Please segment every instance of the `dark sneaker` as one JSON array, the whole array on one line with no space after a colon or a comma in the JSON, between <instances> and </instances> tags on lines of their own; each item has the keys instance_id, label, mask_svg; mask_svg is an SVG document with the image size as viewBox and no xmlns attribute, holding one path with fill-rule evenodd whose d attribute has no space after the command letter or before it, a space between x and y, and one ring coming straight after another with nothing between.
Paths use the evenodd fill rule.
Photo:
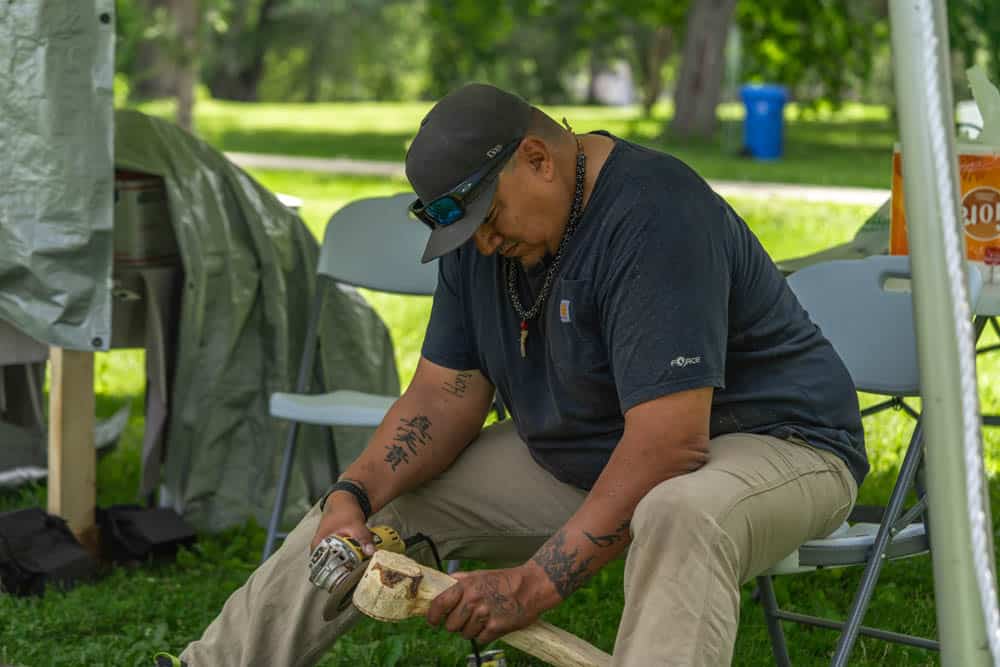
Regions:
<instances>
[{"instance_id":1,"label":"dark sneaker","mask_svg":"<svg viewBox=\"0 0 1000 667\"><path fill-rule=\"evenodd\" d=\"M154 663L155 667L186 667L186 664L177 657L170 654L161 652L156 654L154 657Z\"/></svg>"}]
</instances>

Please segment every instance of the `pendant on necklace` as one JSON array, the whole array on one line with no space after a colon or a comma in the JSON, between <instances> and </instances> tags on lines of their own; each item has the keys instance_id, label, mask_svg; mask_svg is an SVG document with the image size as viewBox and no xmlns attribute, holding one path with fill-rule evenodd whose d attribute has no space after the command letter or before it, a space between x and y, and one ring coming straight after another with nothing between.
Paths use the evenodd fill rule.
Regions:
<instances>
[{"instance_id":1,"label":"pendant on necklace","mask_svg":"<svg viewBox=\"0 0 1000 667\"><path fill-rule=\"evenodd\" d=\"M528 324L526 320L521 320L520 325L520 349L521 357L526 359L526 342L528 334Z\"/></svg>"}]
</instances>

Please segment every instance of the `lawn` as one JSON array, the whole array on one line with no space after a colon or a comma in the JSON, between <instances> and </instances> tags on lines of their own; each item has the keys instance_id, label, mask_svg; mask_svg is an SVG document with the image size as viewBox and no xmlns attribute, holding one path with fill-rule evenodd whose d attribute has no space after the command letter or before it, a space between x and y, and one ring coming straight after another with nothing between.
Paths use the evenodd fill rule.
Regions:
<instances>
[{"instance_id":1,"label":"lawn","mask_svg":"<svg viewBox=\"0 0 1000 667\"><path fill-rule=\"evenodd\" d=\"M201 633L228 596L254 568L262 546L263 530L257 525L243 525L220 535L204 535L194 549L182 553L175 563L131 569L117 568L97 584L81 586L68 593L51 591L39 599L0 598L0 664L34 667L148 665L155 650L178 650ZM97 355L96 382L99 411L105 416L127 401L133 403L133 417L116 451L101 459L98 469L99 503L131 502L138 480L142 425L143 364L141 352L124 351ZM848 239L870 211L866 207L738 200L733 202L775 258L803 254ZM412 620L398 627L365 621L322 659L321 666L409 665L463 665L468 643L426 626L421 620ZM935 625L930 559L919 558L887 567L866 622L908 632L933 634ZM622 564L612 564L546 618L606 650L611 650L622 602ZM255 171L254 176L272 189L304 198L303 219L318 234L329 214L351 198L391 192L405 184L372 178L348 178L289 172ZM862 502L885 501L910 428L909 419L896 411L868 420L866 426L873 473L862 489ZM859 579L856 570L779 579L777 587L779 601L800 612L836 614L844 610ZM391 328L403 381L412 376L429 307L427 299L367 295ZM771 665L763 617L748 585L743 591L741 624L734 665ZM936 655L862 639L851 664L871 666L936 664ZM795 665L817 665L826 662L836 640L830 632L785 626ZM1000 366L988 357L979 368L985 410L1000 413L1000 399L994 391ZM44 502L44 486L0 495L0 510ZM998 437L990 431L986 440L991 472L997 467ZM540 664L508 650L511 665ZM994 516L1000 511L996 484L992 485Z\"/></svg>"},{"instance_id":2,"label":"lawn","mask_svg":"<svg viewBox=\"0 0 1000 667\"><path fill-rule=\"evenodd\" d=\"M687 161L708 179L718 179L884 188L890 187L892 150L897 135L887 108L854 104L818 117L808 117L794 104L786 111L787 127L784 158L773 162L752 161L738 156L742 143L742 106L728 103L719 107L721 126L717 140L681 143L662 136L664 121L671 115L669 106L658 106L651 119L644 119L635 107L545 107L546 112L558 120L565 117L578 132L605 129L630 140L664 149ZM321 157L344 157L401 162L407 146L429 103L404 103L245 104L204 99L196 105L196 130L205 140L224 151L268 153ZM171 117L170 103L153 102L138 107L148 113Z\"/></svg>"}]
</instances>

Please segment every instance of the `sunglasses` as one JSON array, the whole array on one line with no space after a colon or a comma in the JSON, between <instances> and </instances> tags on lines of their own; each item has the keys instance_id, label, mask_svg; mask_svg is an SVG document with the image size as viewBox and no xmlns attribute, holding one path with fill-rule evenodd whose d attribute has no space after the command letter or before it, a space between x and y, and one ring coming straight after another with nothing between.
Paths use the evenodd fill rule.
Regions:
<instances>
[{"instance_id":1,"label":"sunglasses","mask_svg":"<svg viewBox=\"0 0 1000 667\"><path fill-rule=\"evenodd\" d=\"M490 181L504 166L521 142L520 138L509 143L471 176L450 191L434 199L425 205L419 198L409 206L409 211L432 230L453 224L464 217L466 213L465 201L472 202L481 191L481 185Z\"/></svg>"}]
</instances>

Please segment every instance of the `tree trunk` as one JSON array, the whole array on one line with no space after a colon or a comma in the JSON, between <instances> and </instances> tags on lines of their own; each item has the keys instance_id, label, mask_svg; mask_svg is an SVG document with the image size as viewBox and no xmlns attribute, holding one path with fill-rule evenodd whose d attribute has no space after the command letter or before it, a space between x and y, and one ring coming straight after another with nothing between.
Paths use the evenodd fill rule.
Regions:
<instances>
[{"instance_id":1,"label":"tree trunk","mask_svg":"<svg viewBox=\"0 0 1000 667\"><path fill-rule=\"evenodd\" d=\"M326 50L322 45L326 42L321 41L313 43L316 45L310 51L307 65L305 69L305 97L304 101L308 103L315 103L319 101L320 91L322 81L323 69L326 58Z\"/></svg>"},{"instance_id":2,"label":"tree trunk","mask_svg":"<svg viewBox=\"0 0 1000 667\"><path fill-rule=\"evenodd\" d=\"M172 10L176 22L178 43L178 59L176 73L176 123L189 132L194 132L193 116L195 87L198 79L198 59L200 12L200 0L171 0Z\"/></svg>"},{"instance_id":3,"label":"tree trunk","mask_svg":"<svg viewBox=\"0 0 1000 667\"><path fill-rule=\"evenodd\" d=\"M643 74L642 97L642 106L645 117L651 116L653 107L659 99L663 91L662 67L671 54L673 47L673 32L670 27L662 26L655 29L640 56Z\"/></svg>"},{"instance_id":4,"label":"tree trunk","mask_svg":"<svg viewBox=\"0 0 1000 667\"><path fill-rule=\"evenodd\" d=\"M717 123L716 114L725 68L724 53L726 41L737 0L695 0L689 11L685 42L678 81L674 96L675 113L671 128L672 133L678 138L709 138L714 133Z\"/></svg>"},{"instance_id":5,"label":"tree trunk","mask_svg":"<svg viewBox=\"0 0 1000 667\"><path fill-rule=\"evenodd\" d=\"M590 52L588 78L586 101L586 105L595 105L599 103L597 88L597 79L603 69L603 61L597 49L592 47Z\"/></svg>"},{"instance_id":6,"label":"tree trunk","mask_svg":"<svg viewBox=\"0 0 1000 667\"><path fill-rule=\"evenodd\" d=\"M255 25L243 26L226 39L232 43L231 52L240 60L235 67L225 67L214 76L210 82L210 88L214 97L228 100L253 102L259 99L258 89L265 70L265 57L271 41L270 25L276 0L265 0L260 7ZM250 53L245 62L242 58L245 52L244 44L249 45ZM237 10L236 15L244 14L247 8L244 3L242 10Z\"/></svg>"},{"instance_id":7,"label":"tree trunk","mask_svg":"<svg viewBox=\"0 0 1000 667\"><path fill-rule=\"evenodd\" d=\"M330 21L326 18L313 33L312 46L309 50L307 64L304 70L305 80L301 82L299 88L305 90L305 102L314 103L320 101L320 96L324 81L324 73L328 66L331 40L327 37L334 32ZM345 44L340 47L340 53L348 53L348 48ZM331 14L327 16L335 16Z\"/></svg>"},{"instance_id":8,"label":"tree trunk","mask_svg":"<svg viewBox=\"0 0 1000 667\"><path fill-rule=\"evenodd\" d=\"M242 44L256 42L251 29L247 25L250 18L250 0L233 0L225 16L228 23L228 28L225 33L215 38L213 60L205 74L207 85L213 98L231 100L242 100L244 96L235 82L239 70L242 66Z\"/></svg>"},{"instance_id":9,"label":"tree trunk","mask_svg":"<svg viewBox=\"0 0 1000 667\"><path fill-rule=\"evenodd\" d=\"M137 46L135 64L132 79L131 96L136 99L150 99L166 97L172 97L176 88L175 81L176 76L175 67L161 41L150 39L142 39ZM159 8L167 8L168 0L141 0L140 5L144 17L154 17Z\"/></svg>"}]
</instances>

